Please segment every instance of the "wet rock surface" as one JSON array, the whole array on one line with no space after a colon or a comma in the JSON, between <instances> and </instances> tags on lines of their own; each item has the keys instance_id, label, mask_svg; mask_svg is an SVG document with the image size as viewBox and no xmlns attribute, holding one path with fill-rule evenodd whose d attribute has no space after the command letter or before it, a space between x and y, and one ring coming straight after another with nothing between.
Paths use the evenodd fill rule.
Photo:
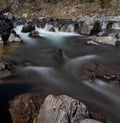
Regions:
<instances>
[{"instance_id":1,"label":"wet rock surface","mask_svg":"<svg viewBox=\"0 0 120 123\"><path fill-rule=\"evenodd\" d=\"M5 61L0 61L0 79L6 78L12 75L13 70L14 68L13 69L13 64L9 62Z\"/></svg>"},{"instance_id":2,"label":"wet rock surface","mask_svg":"<svg viewBox=\"0 0 120 123\"><path fill-rule=\"evenodd\" d=\"M26 33L29 32L36 30L35 29L35 25L31 22L27 23L23 26L23 27L21 31L22 32Z\"/></svg>"},{"instance_id":3,"label":"wet rock surface","mask_svg":"<svg viewBox=\"0 0 120 123\"><path fill-rule=\"evenodd\" d=\"M107 123L107 119L106 119L105 115L104 115L101 113L97 111L91 111L90 114L90 118L94 119L103 123Z\"/></svg>"},{"instance_id":4,"label":"wet rock surface","mask_svg":"<svg viewBox=\"0 0 120 123\"><path fill-rule=\"evenodd\" d=\"M53 95L48 95L47 97L44 95L39 94L41 93L26 93L28 94L24 94L14 97L10 102L9 100L10 108L9 110L12 118L12 123L60 123L58 122L65 123L79 123L77 122L84 123L107 123L106 117L102 114L98 112L88 112L88 110L86 106L83 103L76 99L74 99L66 95L55 96ZM88 119L89 118L91 119Z\"/></svg>"},{"instance_id":5,"label":"wet rock surface","mask_svg":"<svg viewBox=\"0 0 120 123\"><path fill-rule=\"evenodd\" d=\"M85 79L83 80L88 80L99 79L103 80L114 85L116 85L120 86L120 71L113 68L111 68L102 64L94 62L87 62L83 63L83 64L80 70L80 78Z\"/></svg>"},{"instance_id":6,"label":"wet rock surface","mask_svg":"<svg viewBox=\"0 0 120 123\"><path fill-rule=\"evenodd\" d=\"M65 95L56 96L50 95L48 96L47 96L45 100L40 109L39 114L35 123L40 123L40 122L44 123L48 122L46 123L60 123L58 122L65 123L69 123L69 122L73 123L77 123L81 121L81 120L86 118L87 116L88 118L88 112L86 107L83 103L78 100L72 98Z\"/></svg>"},{"instance_id":7,"label":"wet rock surface","mask_svg":"<svg viewBox=\"0 0 120 123\"><path fill-rule=\"evenodd\" d=\"M10 104L10 110L9 108L11 115L12 119L12 123L33 123L37 116L38 116L41 105L43 102L45 98L45 96L41 95L38 93L26 93L28 94L24 94L16 97L9 102Z\"/></svg>"},{"instance_id":8,"label":"wet rock surface","mask_svg":"<svg viewBox=\"0 0 120 123\"><path fill-rule=\"evenodd\" d=\"M36 64L31 62L32 61L25 60L21 62L20 61L20 65L24 67L32 66L36 66Z\"/></svg>"},{"instance_id":9,"label":"wet rock surface","mask_svg":"<svg viewBox=\"0 0 120 123\"><path fill-rule=\"evenodd\" d=\"M38 32L36 31L32 31L31 33L30 31L29 37L36 38L40 37Z\"/></svg>"},{"instance_id":10,"label":"wet rock surface","mask_svg":"<svg viewBox=\"0 0 120 123\"><path fill-rule=\"evenodd\" d=\"M20 42L18 43L22 42L22 41L19 35L17 35L15 31L11 31L10 35L8 39L9 42Z\"/></svg>"},{"instance_id":11,"label":"wet rock surface","mask_svg":"<svg viewBox=\"0 0 120 123\"><path fill-rule=\"evenodd\" d=\"M117 40L116 38L109 36L104 36L102 37L97 37L96 40L97 43L111 45L116 46Z\"/></svg>"}]
</instances>

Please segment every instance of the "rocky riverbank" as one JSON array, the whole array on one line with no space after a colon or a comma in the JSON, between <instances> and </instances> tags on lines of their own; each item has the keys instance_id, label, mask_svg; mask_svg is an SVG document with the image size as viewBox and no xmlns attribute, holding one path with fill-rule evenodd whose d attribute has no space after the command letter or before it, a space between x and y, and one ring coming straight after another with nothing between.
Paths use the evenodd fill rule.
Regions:
<instances>
[{"instance_id":1,"label":"rocky riverbank","mask_svg":"<svg viewBox=\"0 0 120 123\"><path fill-rule=\"evenodd\" d=\"M96 14L100 16L119 16L120 14L120 1L118 0L113 0L108 2L104 2L101 6L101 2L97 0L94 1L94 0L90 2L90 1L85 0L81 1L76 0L72 1L71 0L69 1L61 0L63 1L54 0L50 1L44 0L24 0L20 1L16 0L12 1L14 0L7 1L9 0L4 1L2 0L0 2L1 6L2 4L1 9L2 9L8 12L11 12L14 16L18 17L31 18L39 18L43 17L48 18L46 17L59 18L71 18L76 19L79 17L87 15L92 15ZM104 6L102 9L102 5Z\"/></svg>"}]
</instances>

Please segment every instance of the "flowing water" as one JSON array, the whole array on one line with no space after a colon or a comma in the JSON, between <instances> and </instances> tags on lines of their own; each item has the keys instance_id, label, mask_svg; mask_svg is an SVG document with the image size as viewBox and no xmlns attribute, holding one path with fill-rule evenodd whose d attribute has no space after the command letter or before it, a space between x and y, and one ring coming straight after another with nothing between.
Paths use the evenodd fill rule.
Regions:
<instances>
[{"instance_id":1,"label":"flowing water","mask_svg":"<svg viewBox=\"0 0 120 123\"><path fill-rule=\"evenodd\" d=\"M36 28L37 32L38 31L41 38L33 39L28 37L28 33L21 33L22 24L21 26L16 26L15 30L20 36L25 43L19 48L15 51L10 54L11 58L10 59L16 63L20 63L25 60L30 61L38 66L31 66L25 67L17 66L15 75L9 78L0 81L2 83L7 83L0 85L0 89L3 88L0 93L3 93L11 99L13 97L18 94L28 92L38 91L45 94L66 94L75 98L82 100L90 109L94 109L101 112L106 115L108 119L108 123L120 123L120 118L119 116L120 112L120 88L116 86L110 85L102 81L98 80L91 82L81 80L79 76L79 69L83 62L93 60L101 62L114 68L120 70L120 47L105 46L99 47L100 46L87 45L83 43L86 37L75 33L60 32L56 31L57 32L52 32L46 31L50 28L46 27L44 28L46 29ZM57 48L61 48L63 51L63 56L62 60L54 57L54 53ZM70 26L72 30L71 24Z\"/></svg>"}]
</instances>

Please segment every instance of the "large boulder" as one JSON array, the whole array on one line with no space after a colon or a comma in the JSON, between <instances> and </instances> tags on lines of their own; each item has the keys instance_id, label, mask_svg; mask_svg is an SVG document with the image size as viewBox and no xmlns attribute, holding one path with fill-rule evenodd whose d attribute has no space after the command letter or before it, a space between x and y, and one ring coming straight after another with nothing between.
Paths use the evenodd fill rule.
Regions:
<instances>
[{"instance_id":1,"label":"large boulder","mask_svg":"<svg viewBox=\"0 0 120 123\"><path fill-rule=\"evenodd\" d=\"M33 123L33 122L36 118L39 113L40 107L43 102L45 97L44 96L39 94L40 93L29 93L25 94L22 95L18 96L17 96L14 98L9 102L10 104L10 111L12 119L12 123Z\"/></svg>"},{"instance_id":2,"label":"large boulder","mask_svg":"<svg viewBox=\"0 0 120 123\"><path fill-rule=\"evenodd\" d=\"M74 99L65 95L56 96L50 95L48 96L47 96L45 100L40 109L39 114L35 122L34 120L34 123L77 123L86 118L87 116L88 118L88 112L86 107L83 103L76 99Z\"/></svg>"}]
</instances>

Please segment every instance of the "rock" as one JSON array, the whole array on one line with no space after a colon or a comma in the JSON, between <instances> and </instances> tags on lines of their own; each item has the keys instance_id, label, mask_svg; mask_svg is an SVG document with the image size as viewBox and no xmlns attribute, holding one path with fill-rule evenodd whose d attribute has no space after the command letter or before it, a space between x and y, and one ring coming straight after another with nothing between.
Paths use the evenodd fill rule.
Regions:
<instances>
[{"instance_id":1,"label":"rock","mask_svg":"<svg viewBox=\"0 0 120 123\"><path fill-rule=\"evenodd\" d=\"M103 123L92 119L85 119L80 122L81 123Z\"/></svg>"},{"instance_id":2,"label":"rock","mask_svg":"<svg viewBox=\"0 0 120 123\"><path fill-rule=\"evenodd\" d=\"M53 52L53 57L57 62L61 64L62 62L63 64L65 59L64 58L63 52L61 48L57 49Z\"/></svg>"},{"instance_id":3,"label":"rock","mask_svg":"<svg viewBox=\"0 0 120 123\"><path fill-rule=\"evenodd\" d=\"M90 40L86 42L88 43L86 44L90 44L89 45L91 44L94 45L100 45L100 44L94 41Z\"/></svg>"},{"instance_id":4,"label":"rock","mask_svg":"<svg viewBox=\"0 0 120 123\"><path fill-rule=\"evenodd\" d=\"M87 116L88 118L88 112L86 107L83 103L78 100L72 98L65 95L56 96L50 95L48 96L47 96L45 100L40 109L39 114L36 121L33 123L71 123L69 122L73 123L77 123L81 121L81 120L86 118Z\"/></svg>"},{"instance_id":5,"label":"rock","mask_svg":"<svg viewBox=\"0 0 120 123\"><path fill-rule=\"evenodd\" d=\"M57 49L56 49L53 56L57 57L60 58L58 57L63 57L63 53L61 48Z\"/></svg>"},{"instance_id":6,"label":"rock","mask_svg":"<svg viewBox=\"0 0 120 123\"><path fill-rule=\"evenodd\" d=\"M101 64L100 63L92 62L84 62L81 68L80 69L80 78L85 80L89 80L98 79L105 80L105 81L114 85L116 85L120 86L120 71L117 70Z\"/></svg>"},{"instance_id":7,"label":"rock","mask_svg":"<svg viewBox=\"0 0 120 123\"><path fill-rule=\"evenodd\" d=\"M81 32L79 33L86 35L90 35L93 28L93 24L92 26L89 22L86 22L84 21L81 27Z\"/></svg>"},{"instance_id":8,"label":"rock","mask_svg":"<svg viewBox=\"0 0 120 123\"><path fill-rule=\"evenodd\" d=\"M98 21L97 20L94 24L94 26L92 30L91 31L91 35L98 35L99 32L101 32L101 23Z\"/></svg>"},{"instance_id":9,"label":"rock","mask_svg":"<svg viewBox=\"0 0 120 123\"><path fill-rule=\"evenodd\" d=\"M8 39L9 42L22 42L22 41L19 35L18 36L14 30L11 34L10 32L10 35Z\"/></svg>"},{"instance_id":10,"label":"rock","mask_svg":"<svg viewBox=\"0 0 120 123\"><path fill-rule=\"evenodd\" d=\"M94 111L95 112L90 112L90 116L91 118L101 122L103 123L107 123L107 119L106 119L105 115L102 114L102 113Z\"/></svg>"},{"instance_id":11,"label":"rock","mask_svg":"<svg viewBox=\"0 0 120 123\"><path fill-rule=\"evenodd\" d=\"M75 23L74 30L76 33L80 33L80 27L78 23Z\"/></svg>"},{"instance_id":12,"label":"rock","mask_svg":"<svg viewBox=\"0 0 120 123\"><path fill-rule=\"evenodd\" d=\"M117 39L111 36L99 36L101 37L97 37L95 41L98 43L103 44L116 46Z\"/></svg>"},{"instance_id":13,"label":"rock","mask_svg":"<svg viewBox=\"0 0 120 123\"><path fill-rule=\"evenodd\" d=\"M113 24L112 20L111 22L110 20L107 24L106 29L111 29Z\"/></svg>"},{"instance_id":14,"label":"rock","mask_svg":"<svg viewBox=\"0 0 120 123\"><path fill-rule=\"evenodd\" d=\"M4 12L0 12L0 33L3 43L3 45L7 45L7 41L10 35L11 30L13 27L13 25L12 20L8 19L3 13Z\"/></svg>"},{"instance_id":15,"label":"rock","mask_svg":"<svg viewBox=\"0 0 120 123\"><path fill-rule=\"evenodd\" d=\"M31 66L35 66L37 65L31 62L32 61L25 60L21 62L20 65L24 67Z\"/></svg>"},{"instance_id":16,"label":"rock","mask_svg":"<svg viewBox=\"0 0 120 123\"><path fill-rule=\"evenodd\" d=\"M1 36L2 38L3 44L4 46L8 45L8 39L10 35L10 33L8 32L2 32Z\"/></svg>"},{"instance_id":17,"label":"rock","mask_svg":"<svg viewBox=\"0 0 120 123\"><path fill-rule=\"evenodd\" d=\"M16 26L20 25L24 25L26 21L25 19L21 18L15 18L14 25Z\"/></svg>"},{"instance_id":18,"label":"rock","mask_svg":"<svg viewBox=\"0 0 120 123\"><path fill-rule=\"evenodd\" d=\"M38 93L28 93L26 94L22 94L24 95L17 96L14 98L9 102L10 104L10 112L12 119L12 123L33 123L34 120L37 116L39 112L41 104L43 103L45 97L41 95Z\"/></svg>"},{"instance_id":19,"label":"rock","mask_svg":"<svg viewBox=\"0 0 120 123\"><path fill-rule=\"evenodd\" d=\"M68 27L68 24L66 24L62 23L59 28L59 31L63 32L67 32L66 31Z\"/></svg>"},{"instance_id":20,"label":"rock","mask_svg":"<svg viewBox=\"0 0 120 123\"><path fill-rule=\"evenodd\" d=\"M26 33L29 32L36 30L35 29L35 25L32 23L26 23L23 27L21 31L22 32Z\"/></svg>"},{"instance_id":21,"label":"rock","mask_svg":"<svg viewBox=\"0 0 120 123\"><path fill-rule=\"evenodd\" d=\"M9 19L13 19L13 17L12 13L8 12L4 13L4 15Z\"/></svg>"},{"instance_id":22,"label":"rock","mask_svg":"<svg viewBox=\"0 0 120 123\"><path fill-rule=\"evenodd\" d=\"M11 63L3 61L1 61L0 64L0 79L2 79L8 77L12 75L13 65Z\"/></svg>"},{"instance_id":23,"label":"rock","mask_svg":"<svg viewBox=\"0 0 120 123\"><path fill-rule=\"evenodd\" d=\"M28 18L28 13L24 13L23 15L22 13L22 18Z\"/></svg>"},{"instance_id":24,"label":"rock","mask_svg":"<svg viewBox=\"0 0 120 123\"><path fill-rule=\"evenodd\" d=\"M31 33L30 31L29 37L36 38L40 37L38 32L36 31L32 31Z\"/></svg>"}]
</instances>

